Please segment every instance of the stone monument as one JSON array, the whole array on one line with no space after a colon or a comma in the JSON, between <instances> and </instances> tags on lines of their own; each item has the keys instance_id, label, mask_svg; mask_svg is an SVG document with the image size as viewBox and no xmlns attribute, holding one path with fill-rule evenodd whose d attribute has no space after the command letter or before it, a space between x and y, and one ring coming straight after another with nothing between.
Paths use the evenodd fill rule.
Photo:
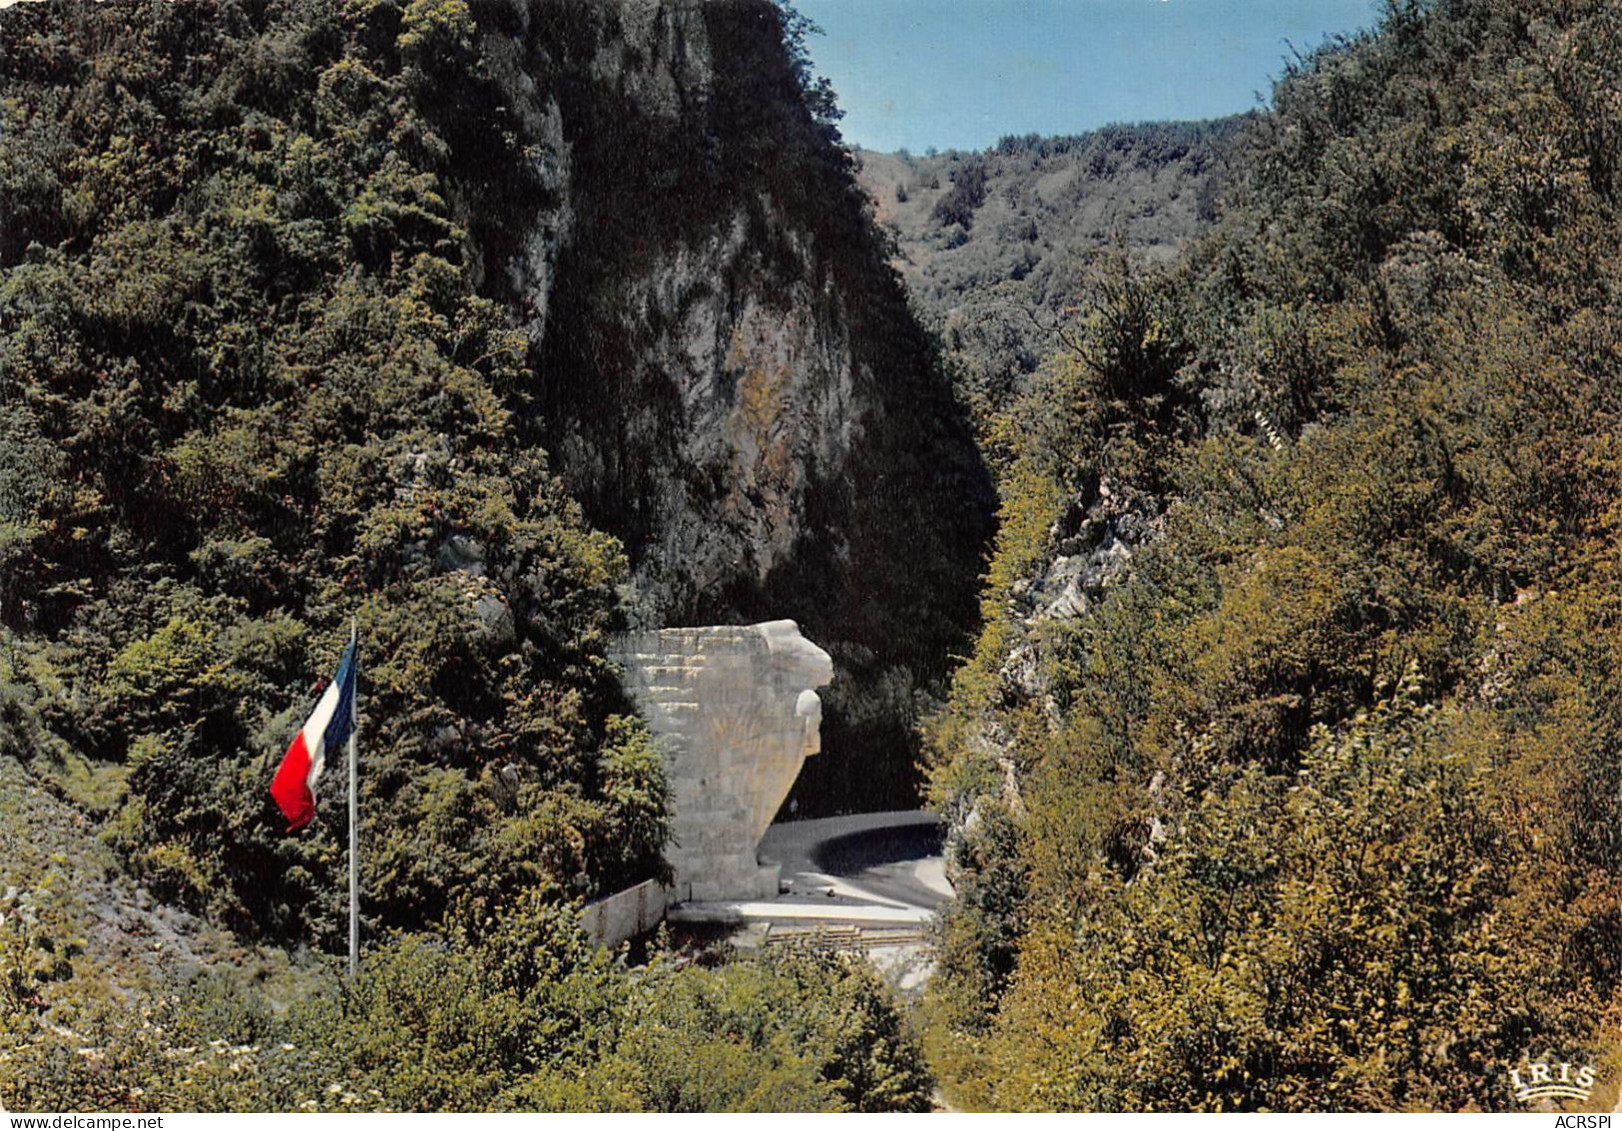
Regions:
<instances>
[{"instance_id":1,"label":"stone monument","mask_svg":"<svg viewBox=\"0 0 1622 1131\"><path fill-rule=\"evenodd\" d=\"M821 702L815 690L832 680L830 655L803 637L794 621L780 620L753 625L665 629L627 634L617 639L611 655L624 669L623 683L661 744L671 797L671 839L665 851L675 875L671 901L763 898L778 893L778 868L760 866L755 848L796 779L805 758L820 749Z\"/></svg>"}]
</instances>

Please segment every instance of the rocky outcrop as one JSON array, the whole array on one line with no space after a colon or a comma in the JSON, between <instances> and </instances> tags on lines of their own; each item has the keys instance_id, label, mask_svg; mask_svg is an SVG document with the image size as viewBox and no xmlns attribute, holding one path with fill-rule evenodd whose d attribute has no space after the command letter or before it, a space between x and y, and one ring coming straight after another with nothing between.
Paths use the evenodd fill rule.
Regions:
<instances>
[{"instance_id":1,"label":"rocky outcrop","mask_svg":"<svg viewBox=\"0 0 1622 1131\"><path fill-rule=\"evenodd\" d=\"M821 703L816 691L833 677L831 657L801 635L794 621L782 620L741 627L721 626L632 633L617 640L612 655L624 668L624 684L660 741L670 793L671 840L665 852L674 874L674 897L679 900L747 899L777 895L778 869L760 866L755 855L759 841L788 793L806 757L820 750Z\"/></svg>"},{"instance_id":2,"label":"rocky outcrop","mask_svg":"<svg viewBox=\"0 0 1622 1131\"><path fill-rule=\"evenodd\" d=\"M1107 588L1126 576L1136 549L1156 539L1160 532L1159 503L1141 492L1122 487L1106 478L1091 495L1078 494L1049 531L1052 553L1036 573L1013 582L1007 600L1017 631L1000 673L1008 694L1028 699L1045 698L1048 690L1042 653L1043 629L1048 623L1068 621L1089 615Z\"/></svg>"}]
</instances>

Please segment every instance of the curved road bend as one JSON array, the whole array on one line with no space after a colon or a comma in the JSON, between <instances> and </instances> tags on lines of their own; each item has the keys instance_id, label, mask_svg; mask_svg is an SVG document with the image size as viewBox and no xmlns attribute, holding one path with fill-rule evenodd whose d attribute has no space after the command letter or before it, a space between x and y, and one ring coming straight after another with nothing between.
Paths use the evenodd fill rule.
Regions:
<instances>
[{"instance_id":1,"label":"curved road bend","mask_svg":"<svg viewBox=\"0 0 1622 1131\"><path fill-rule=\"evenodd\" d=\"M945 879L941 828L936 814L922 811L894 811L774 824L768 829L757 851L762 864L780 864L785 888L784 901L814 900L839 904L852 902L933 912L953 897L952 889Z\"/></svg>"},{"instance_id":2,"label":"curved road bend","mask_svg":"<svg viewBox=\"0 0 1622 1131\"><path fill-rule=\"evenodd\" d=\"M691 902L672 906L668 917L675 922L795 922L897 927L928 923L938 908L954 897L944 874L939 821L933 812L897 811L774 824L767 831L757 851L762 864L780 864L783 892L774 898L743 901Z\"/></svg>"}]
</instances>

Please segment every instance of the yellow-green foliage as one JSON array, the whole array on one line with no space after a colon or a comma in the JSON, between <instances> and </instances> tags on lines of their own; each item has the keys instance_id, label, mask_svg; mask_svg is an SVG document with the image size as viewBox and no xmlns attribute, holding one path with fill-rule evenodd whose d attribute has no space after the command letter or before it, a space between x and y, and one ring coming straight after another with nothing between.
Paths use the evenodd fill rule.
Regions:
<instances>
[{"instance_id":1,"label":"yellow-green foliage","mask_svg":"<svg viewBox=\"0 0 1622 1131\"><path fill-rule=\"evenodd\" d=\"M1493 735L1482 735L1469 714L1419 706L1411 684L1338 733L1317 732L1293 783L1253 765L1211 785L1174 814L1179 829L1129 883L1106 868L1075 882L1083 901L1075 927L1046 922L1028 945L992 1071L996 1103L1022 1107L1208 1109L1425 1109L1503 1106L1506 1074L1523 1050L1594 1049L1614 1009L1564 966L1564 952L1585 918L1544 882L1559 859L1542 848L1493 774Z\"/></svg>"},{"instance_id":2,"label":"yellow-green foliage","mask_svg":"<svg viewBox=\"0 0 1622 1131\"><path fill-rule=\"evenodd\" d=\"M1622 263L1614 175L1622 132L1601 93L1622 81L1617 15L1609 5L1487 3L1393 5L1379 34L1310 56L1279 85L1223 224L1179 269L1158 282L1103 277L1065 368L1078 376L1009 411L1024 420L1004 484L1008 517L1092 504L1093 476L1141 487L1136 505L1161 533L1136 548L1129 572L1080 617L1031 632L1002 607L1012 586L1058 551L1032 523L1015 522L986 604L997 615L933 734L936 796L955 813L976 812L959 841L960 890L931 1003L951 1095L976 1106L1164 1109L1511 1108L1508 1069L1548 1054L1605 1062L1622 1001L1618 815L1619 678L1618 472L1622 336L1611 282ZM1047 682L1036 700L999 672L1016 645ZM976 888L993 882L1013 897L988 901Z\"/></svg>"},{"instance_id":3,"label":"yellow-green foliage","mask_svg":"<svg viewBox=\"0 0 1622 1131\"><path fill-rule=\"evenodd\" d=\"M926 1111L932 1083L915 1042L877 977L859 961L790 954L737 960L713 971L659 957L633 970L583 938L572 909L531 892L497 915L477 900L461 903L439 933L402 935L370 950L356 982L340 984L335 972L280 1012L262 994L222 976L202 981L183 998L120 1009L90 982L66 983L54 992L49 1026L11 1004L0 980L0 1098L11 1110L42 1111L93 1105L124 1110L396 1111L401 1110ZM11 955L9 936L0 931L0 965Z\"/></svg>"}]
</instances>

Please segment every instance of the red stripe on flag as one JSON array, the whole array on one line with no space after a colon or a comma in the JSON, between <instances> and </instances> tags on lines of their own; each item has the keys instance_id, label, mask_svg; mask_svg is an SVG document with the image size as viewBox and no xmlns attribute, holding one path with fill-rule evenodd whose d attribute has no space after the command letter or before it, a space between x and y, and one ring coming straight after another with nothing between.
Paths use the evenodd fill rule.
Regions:
<instances>
[{"instance_id":1,"label":"red stripe on flag","mask_svg":"<svg viewBox=\"0 0 1622 1131\"><path fill-rule=\"evenodd\" d=\"M315 800L308 783L311 760L302 727L286 753L273 779L270 791L278 806L289 822L288 832L295 831L312 821L315 811Z\"/></svg>"}]
</instances>

